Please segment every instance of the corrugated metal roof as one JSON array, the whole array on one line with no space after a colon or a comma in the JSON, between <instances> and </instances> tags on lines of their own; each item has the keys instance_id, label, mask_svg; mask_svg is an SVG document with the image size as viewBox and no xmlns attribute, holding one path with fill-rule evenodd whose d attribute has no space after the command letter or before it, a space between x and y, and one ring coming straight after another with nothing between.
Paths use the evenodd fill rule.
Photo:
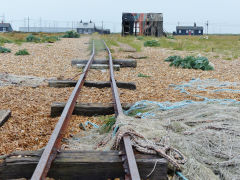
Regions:
<instances>
[{"instance_id":1,"label":"corrugated metal roof","mask_svg":"<svg viewBox=\"0 0 240 180\"><path fill-rule=\"evenodd\" d=\"M201 26L177 26L176 29L179 30L177 29L184 30L203 30L203 27Z\"/></svg>"},{"instance_id":2,"label":"corrugated metal roof","mask_svg":"<svg viewBox=\"0 0 240 180\"><path fill-rule=\"evenodd\" d=\"M90 29L94 29L95 28L95 24L94 23L90 23L89 21L89 23L83 22L84 23L80 23L77 28L79 28L86 29L86 28Z\"/></svg>"}]
</instances>

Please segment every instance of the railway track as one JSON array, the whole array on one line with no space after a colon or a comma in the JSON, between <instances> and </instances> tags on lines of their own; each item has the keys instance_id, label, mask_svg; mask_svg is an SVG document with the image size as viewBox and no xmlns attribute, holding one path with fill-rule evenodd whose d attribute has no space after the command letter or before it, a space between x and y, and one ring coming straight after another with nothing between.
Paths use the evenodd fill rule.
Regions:
<instances>
[{"instance_id":1,"label":"railway track","mask_svg":"<svg viewBox=\"0 0 240 180\"><path fill-rule=\"evenodd\" d=\"M61 141L64 135L67 128L76 103L77 98L79 95L84 83L90 68L95 56L95 50L94 43L93 41L92 53L74 89L67 102L58 122L57 123L53 132L48 142L48 143L43 152L35 170L31 178L33 180L40 180L46 179L47 174L50 168L52 163L60 151L61 145ZM140 180L140 177L137 165L132 146L130 138L126 135L127 136L123 136L121 150L121 156L123 161L123 165L125 174L125 179ZM109 61L110 78L112 93L112 97L114 105L115 116L116 118L123 115L123 111L120 100L118 90L115 79L114 72L112 56L110 51L105 42L104 44L108 53Z\"/></svg>"}]
</instances>

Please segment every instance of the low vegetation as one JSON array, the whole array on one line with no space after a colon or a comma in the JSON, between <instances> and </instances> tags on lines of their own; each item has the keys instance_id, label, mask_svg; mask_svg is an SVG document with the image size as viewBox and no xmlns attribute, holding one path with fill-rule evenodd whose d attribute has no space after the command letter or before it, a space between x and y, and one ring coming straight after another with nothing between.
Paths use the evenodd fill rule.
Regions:
<instances>
[{"instance_id":1,"label":"low vegetation","mask_svg":"<svg viewBox=\"0 0 240 180\"><path fill-rule=\"evenodd\" d=\"M26 42L40 42L41 39L40 38L35 36L31 34L26 37Z\"/></svg>"},{"instance_id":2,"label":"low vegetation","mask_svg":"<svg viewBox=\"0 0 240 180\"><path fill-rule=\"evenodd\" d=\"M60 40L61 39L57 36L43 36L41 40L42 42L53 43Z\"/></svg>"},{"instance_id":3,"label":"low vegetation","mask_svg":"<svg viewBox=\"0 0 240 180\"><path fill-rule=\"evenodd\" d=\"M0 46L0 53L10 53L11 51L11 49L5 48Z\"/></svg>"},{"instance_id":4,"label":"low vegetation","mask_svg":"<svg viewBox=\"0 0 240 180\"><path fill-rule=\"evenodd\" d=\"M14 43L18 45L20 45L25 42L31 42L42 43L49 42L47 43L52 43L61 39L59 37L63 35L63 33L41 33L43 32L37 33L25 33L15 32L11 32L9 33L1 33L0 36L0 45L2 45L6 43Z\"/></svg>"},{"instance_id":5,"label":"low vegetation","mask_svg":"<svg viewBox=\"0 0 240 180\"><path fill-rule=\"evenodd\" d=\"M147 75L140 73L139 72L138 77L146 77L144 78L152 77Z\"/></svg>"},{"instance_id":6,"label":"low vegetation","mask_svg":"<svg viewBox=\"0 0 240 180\"><path fill-rule=\"evenodd\" d=\"M3 45L5 43L12 43L12 41L4 37L1 37L0 35L0 45Z\"/></svg>"},{"instance_id":7,"label":"low vegetation","mask_svg":"<svg viewBox=\"0 0 240 180\"><path fill-rule=\"evenodd\" d=\"M145 41L144 44L145 47L159 47L160 45L160 43L156 40L147 40L149 41Z\"/></svg>"},{"instance_id":8,"label":"low vegetation","mask_svg":"<svg viewBox=\"0 0 240 180\"><path fill-rule=\"evenodd\" d=\"M179 56L171 56L164 60L167 62L171 62L170 65L171 66L179 67L183 68L192 69L211 70L215 69L209 64L208 58L204 57L200 57L188 56L184 58L182 58Z\"/></svg>"},{"instance_id":9,"label":"low vegetation","mask_svg":"<svg viewBox=\"0 0 240 180\"><path fill-rule=\"evenodd\" d=\"M105 50L105 46L102 40L103 39L100 39L97 37L93 38L89 41L89 47L88 48L91 53L92 51L92 46L93 44L92 43L94 39L95 49L95 53L98 54L98 52Z\"/></svg>"},{"instance_id":10,"label":"low vegetation","mask_svg":"<svg viewBox=\"0 0 240 180\"><path fill-rule=\"evenodd\" d=\"M17 56L22 55L30 55L30 53L25 49L21 50L20 50L14 54Z\"/></svg>"},{"instance_id":11,"label":"low vegetation","mask_svg":"<svg viewBox=\"0 0 240 180\"><path fill-rule=\"evenodd\" d=\"M61 37L66 38L79 38L80 36L80 34L74 31L68 31Z\"/></svg>"},{"instance_id":12,"label":"low vegetation","mask_svg":"<svg viewBox=\"0 0 240 180\"><path fill-rule=\"evenodd\" d=\"M114 46L119 46L117 42L121 42L129 45L134 48L139 52L144 46L144 42L148 41L152 42L156 41L161 45L158 47L165 48L175 50L192 52L196 51L196 52L205 54L209 52L230 57L233 57L230 59L238 59L240 56L240 40L239 42L240 37L237 35L220 35L198 36L176 36L168 35L167 37L163 37L141 36L129 36L123 37L119 34L113 34L111 35L106 35L102 36L106 42L109 47ZM155 43L149 43L151 47Z\"/></svg>"},{"instance_id":13,"label":"low vegetation","mask_svg":"<svg viewBox=\"0 0 240 180\"><path fill-rule=\"evenodd\" d=\"M99 119L105 123L101 126L100 131L102 133L106 133L110 131L114 125L116 121L116 118L113 116L104 116Z\"/></svg>"},{"instance_id":14,"label":"low vegetation","mask_svg":"<svg viewBox=\"0 0 240 180\"><path fill-rule=\"evenodd\" d=\"M53 43L61 39L57 36L42 36L41 38L36 36L32 34L28 35L26 38L26 42L33 42L37 43L42 42Z\"/></svg>"},{"instance_id":15,"label":"low vegetation","mask_svg":"<svg viewBox=\"0 0 240 180\"><path fill-rule=\"evenodd\" d=\"M109 47L114 46L119 47L119 46L118 42L129 45L131 47L135 49L136 49L137 52L140 52L142 47L142 44L140 43L139 42L135 36L124 36L123 38L120 34L117 34L113 35L104 35L103 38L107 44L108 46Z\"/></svg>"}]
</instances>

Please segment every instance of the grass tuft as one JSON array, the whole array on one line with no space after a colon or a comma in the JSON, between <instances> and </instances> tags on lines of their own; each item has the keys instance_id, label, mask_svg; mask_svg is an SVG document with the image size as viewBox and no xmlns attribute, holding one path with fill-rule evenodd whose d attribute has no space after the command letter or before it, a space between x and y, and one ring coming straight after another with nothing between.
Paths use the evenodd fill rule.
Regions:
<instances>
[{"instance_id":1,"label":"grass tuft","mask_svg":"<svg viewBox=\"0 0 240 180\"><path fill-rule=\"evenodd\" d=\"M196 69L207 70L211 70L215 69L209 64L208 58L204 57L200 57L188 56L184 58L182 58L179 56L171 56L165 59L166 62L171 62L170 65L171 66L180 67L186 69Z\"/></svg>"},{"instance_id":2,"label":"grass tuft","mask_svg":"<svg viewBox=\"0 0 240 180\"><path fill-rule=\"evenodd\" d=\"M152 76L145 75L141 73L140 74L139 72L138 77L141 77L148 78Z\"/></svg>"},{"instance_id":3,"label":"grass tuft","mask_svg":"<svg viewBox=\"0 0 240 180\"><path fill-rule=\"evenodd\" d=\"M43 36L41 40L41 42L53 43L60 40L61 39L57 36Z\"/></svg>"},{"instance_id":4,"label":"grass tuft","mask_svg":"<svg viewBox=\"0 0 240 180\"><path fill-rule=\"evenodd\" d=\"M21 50L20 50L14 54L17 56L22 55L30 55L28 51L25 49Z\"/></svg>"},{"instance_id":5,"label":"grass tuft","mask_svg":"<svg viewBox=\"0 0 240 180\"><path fill-rule=\"evenodd\" d=\"M11 53L11 49L5 48L0 46L0 53Z\"/></svg>"},{"instance_id":6,"label":"grass tuft","mask_svg":"<svg viewBox=\"0 0 240 180\"><path fill-rule=\"evenodd\" d=\"M160 43L158 41L154 40L147 40L149 41L145 41L144 44L145 47L159 47L160 45Z\"/></svg>"},{"instance_id":7,"label":"grass tuft","mask_svg":"<svg viewBox=\"0 0 240 180\"><path fill-rule=\"evenodd\" d=\"M41 39L40 38L35 36L32 34L28 35L26 38L26 42L33 42L37 43L40 42Z\"/></svg>"},{"instance_id":8,"label":"grass tuft","mask_svg":"<svg viewBox=\"0 0 240 180\"><path fill-rule=\"evenodd\" d=\"M116 121L116 118L113 116L108 117L110 116L104 116L99 119L101 120L105 123L101 126L100 131L102 133L106 133L110 131L114 125Z\"/></svg>"},{"instance_id":9,"label":"grass tuft","mask_svg":"<svg viewBox=\"0 0 240 180\"><path fill-rule=\"evenodd\" d=\"M79 38L80 36L80 34L74 31L68 31L61 37L66 38Z\"/></svg>"}]
</instances>

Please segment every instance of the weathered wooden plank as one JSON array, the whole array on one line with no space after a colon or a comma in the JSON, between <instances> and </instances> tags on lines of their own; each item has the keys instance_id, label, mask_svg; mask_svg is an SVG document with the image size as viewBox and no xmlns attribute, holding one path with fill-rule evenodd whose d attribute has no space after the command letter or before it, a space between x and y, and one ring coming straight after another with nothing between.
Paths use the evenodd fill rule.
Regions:
<instances>
[{"instance_id":1,"label":"weathered wooden plank","mask_svg":"<svg viewBox=\"0 0 240 180\"><path fill-rule=\"evenodd\" d=\"M64 87L75 87L77 81L71 80L52 80L48 82L49 87L63 88ZM108 81L99 82L89 81L85 81L84 84L84 86L88 87L92 87L101 88L111 87L111 83ZM134 90L136 89L136 84L132 82L122 82L118 81L117 84L118 88L120 88Z\"/></svg>"},{"instance_id":2,"label":"weathered wooden plank","mask_svg":"<svg viewBox=\"0 0 240 180\"><path fill-rule=\"evenodd\" d=\"M137 66L137 62L138 61L129 59L126 59L122 60L113 60L113 64L119 64L121 68L126 67L131 67L136 68ZM71 63L72 66L78 64L86 64L88 60L72 60ZM109 61L107 60L95 60L94 59L93 64L109 64Z\"/></svg>"},{"instance_id":3,"label":"weathered wooden plank","mask_svg":"<svg viewBox=\"0 0 240 180\"><path fill-rule=\"evenodd\" d=\"M100 70L109 69L109 65L105 64L92 64L90 68L91 69L96 69ZM114 65L113 67L115 71L120 71L120 65L116 64L118 65ZM83 69L85 66L85 64L76 64L77 67L81 69Z\"/></svg>"},{"instance_id":4,"label":"weathered wooden plank","mask_svg":"<svg viewBox=\"0 0 240 180\"><path fill-rule=\"evenodd\" d=\"M75 115L93 116L96 115L107 115L114 114L114 110L113 103L78 103L77 105L76 103L73 113ZM64 108L66 103L56 102L54 102L51 106L51 117L53 117L60 116ZM123 108L124 110L128 110L133 104L127 103L122 103Z\"/></svg>"},{"instance_id":5,"label":"weathered wooden plank","mask_svg":"<svg viewBox=\"0 0 240 180\"><path fill-rule=\"evenodd\" d=\"M124 178L125 173L124 172L121 159L119 157L118 151L63 151L59 153L54 161L48 174L48 177L64 180L76 179L101 180L105 180L109 178ZM2 163L0 165L0 179L30 178L40 158L42 151L37 151L33 152L20 152L15 153L9 157ZM140 175L142 179L161 180L167 180L167 161L157 156L150 155L136 154L136 161L139 169ZM156 166L151 176L147 179L147 175L151 172L154 166L156 162Z\"/></svg>"},{"instance_id":6,"label":"weathered wooden plank","mask_svg":"<svg viewBox=\"0 0 240 180\"><path fill-rule=\"evenodd\" d=\"M11 111L9 110L0 110L0 127L3 126L5 122L8 122L6 121L10 118L11 114Z\"/></svg>"}]
</instances>

